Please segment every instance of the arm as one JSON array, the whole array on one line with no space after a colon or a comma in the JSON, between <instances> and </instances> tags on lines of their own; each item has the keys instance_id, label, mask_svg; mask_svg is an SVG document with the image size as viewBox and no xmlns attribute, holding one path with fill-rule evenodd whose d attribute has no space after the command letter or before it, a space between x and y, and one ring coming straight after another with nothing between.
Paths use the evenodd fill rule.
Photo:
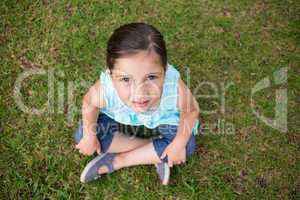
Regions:
<instances>
[{"instance_id":1,"label":"arm","mask_svg":"<svg viewBox=\"0 0 300 200\"><path fill-rule=\"evenodd\" d=\"M180 111L180 120L178 128L177 134L173 142L178 144L180 146L185 147L192 133L192 130L198 118L199 114L199 106L196 100L193 95L182 80L180 78L179 82L178 91L179 96L178 99L178 107Z\"/></svg>"},{"instance_id":2,"label":"arm","mask_svg":"<svg viewBox=\"0 0 300 200\"><path fill-rule=\"evenodd\" d=\"M192 130L198 118L199 112L199 108L198 104L196 100L190 91L181 79L180 79L178 83L178 108L180 111L180 119L178 128L177 133L174 139L167 147L163 153L161 159L168 155L168 164L171 168L175 164L180 164L181 162L185 162L186 158L186 146L192 133Z\"/></svg>"},{"instance_id":3,"label":"arm","mask_svg":"<svg viewBox=\"0 0 300 200\"><path fill-rule=\"evenodd\" d=\"M83 137L80 142L76 146L80 153L87 155L93 154L96 150L99 154L100 152L100 145L97 139L96 135L96 131L97 119L100 109L104 107L105 105L104 99L102 95L100 81L98 80L89 90L84 96L83 98L82 105L82 109L83 131Z\"/></svg>"},{"instance_id":4,"label":"arm","mask_svg":"<svg viewBox=\"0 0 300 200\"><path fill-rule=\"evenodd\" d=\"M84 96L83 98L82 105L82 113L83 127L84 137L89 136L96 136L96 131L97 119L100 109L104 107L105 105L104 99L102 94L101 89L100 81L98 80L89 90Z\"/></svg>"}]
</instances>

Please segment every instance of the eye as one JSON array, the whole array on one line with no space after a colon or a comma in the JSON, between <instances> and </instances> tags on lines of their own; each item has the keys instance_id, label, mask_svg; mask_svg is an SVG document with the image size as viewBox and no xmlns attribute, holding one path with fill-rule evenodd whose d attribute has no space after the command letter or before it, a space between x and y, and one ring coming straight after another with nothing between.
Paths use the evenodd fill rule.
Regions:
<instances>
[{"instance_id":1,"label":"eye","mask_svg":"<svg viewBox=\"0 0 300 200\"><path fill-rule=\"evenodd\" d=\"M147 80L154 80L158 78L156 75L149 75L147 78Z\"/></svg>"},{"instance_id":2,"label":"eye","mask_svg":"<svg viewBox=\"0 0 300 200\"><path fill-rule=\"evenodd\" d=\"M126 77L123 77L119 80L126 83L128 83L130 80L130 78Z\"/></svg>"}]
</instances>

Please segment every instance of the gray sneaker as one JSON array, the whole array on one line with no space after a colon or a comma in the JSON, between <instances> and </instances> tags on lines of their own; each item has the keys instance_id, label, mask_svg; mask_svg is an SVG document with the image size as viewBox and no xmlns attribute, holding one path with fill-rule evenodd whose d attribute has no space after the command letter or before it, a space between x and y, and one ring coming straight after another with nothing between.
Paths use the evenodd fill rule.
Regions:
<instances>
[{"instance_id":1,"label":"gray sneaker","mask_svg":"<svg viewBox=\"0 0 300 200\"><path fill-rule=\"evenodd\" d=\"M156 167L156 171L159 177L161 182L163 185L167 185L169 181L170 173L170 168L167 163L168 162L163 162L159 163L155 165Z\"/></svg>"},{"instance_id":2,"label":"gray sneaker","mask_svg":"<svg viewBox=\"0 0 300 200\"><path fill-rule=\"evenodd\" d=\"M99 168L103 166L107 166L108 170L108 173L112 173L114 170L112 163L114 158L117 155L114 153L106 153L99 155L88 163L81 174L80 179L81 183L86 183L97 179L101 176L98 173Z\"/></svg>"}]
</instances>

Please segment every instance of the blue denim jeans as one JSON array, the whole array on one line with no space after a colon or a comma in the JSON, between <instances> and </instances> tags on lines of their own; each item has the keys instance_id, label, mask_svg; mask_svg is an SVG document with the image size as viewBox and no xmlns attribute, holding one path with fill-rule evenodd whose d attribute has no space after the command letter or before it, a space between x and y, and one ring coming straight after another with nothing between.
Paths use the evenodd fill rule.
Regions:
<instances>
[{"instance_id":1,"label":"blue denim jeans","mask_svg":"<svg viewBox=\"0 0 300 200\"><path fill-rule=\"evenodd\" d=\"M173 125L161 125L154 129L149 129L143 126L131 126L123 125L117 122L106 115L102 113L100 113L97 120L97 125L96 130L97 134L97 138L101 146L101 152L103 153L107 152L115 134L121 133L128 134L132 135L132 137L138 136L140 131L144 137L146 133L150 133L153 144L158 157L160 157L167 146L172 142L176 135L177 131L177 126ZM187 156L191 155L195 151L196 145L195 136L192 134L186 146L186 152ZM75 141L77 143L79 143L83 135L83 131L82 122L80 122L79 126L74 135ZM165 157L163 161L167 161L167 157Z\"/></svg>"}]
</instances>

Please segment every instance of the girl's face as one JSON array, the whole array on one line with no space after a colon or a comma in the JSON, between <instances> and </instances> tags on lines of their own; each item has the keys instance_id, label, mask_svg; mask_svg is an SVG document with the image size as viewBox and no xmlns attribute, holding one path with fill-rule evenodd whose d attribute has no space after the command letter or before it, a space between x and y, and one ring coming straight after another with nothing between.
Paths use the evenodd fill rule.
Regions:
<instances>
[{"instance_id":1,"label":"girl's face","mask_svg":"<svg viewBox=\"0 0 300 200\"><path fill-rule=\"evenodd\" d=\"M164 69L159 60L159 56L155 53L151 51L141 51L135 54L116 59L115 65L112 71L112 77L113 83L117 91L119 96L123 102L137 112L143 112L156 109L155 108L159 105L163 87L165 72L164 74Z\"/></svg>"}]
</instances>

